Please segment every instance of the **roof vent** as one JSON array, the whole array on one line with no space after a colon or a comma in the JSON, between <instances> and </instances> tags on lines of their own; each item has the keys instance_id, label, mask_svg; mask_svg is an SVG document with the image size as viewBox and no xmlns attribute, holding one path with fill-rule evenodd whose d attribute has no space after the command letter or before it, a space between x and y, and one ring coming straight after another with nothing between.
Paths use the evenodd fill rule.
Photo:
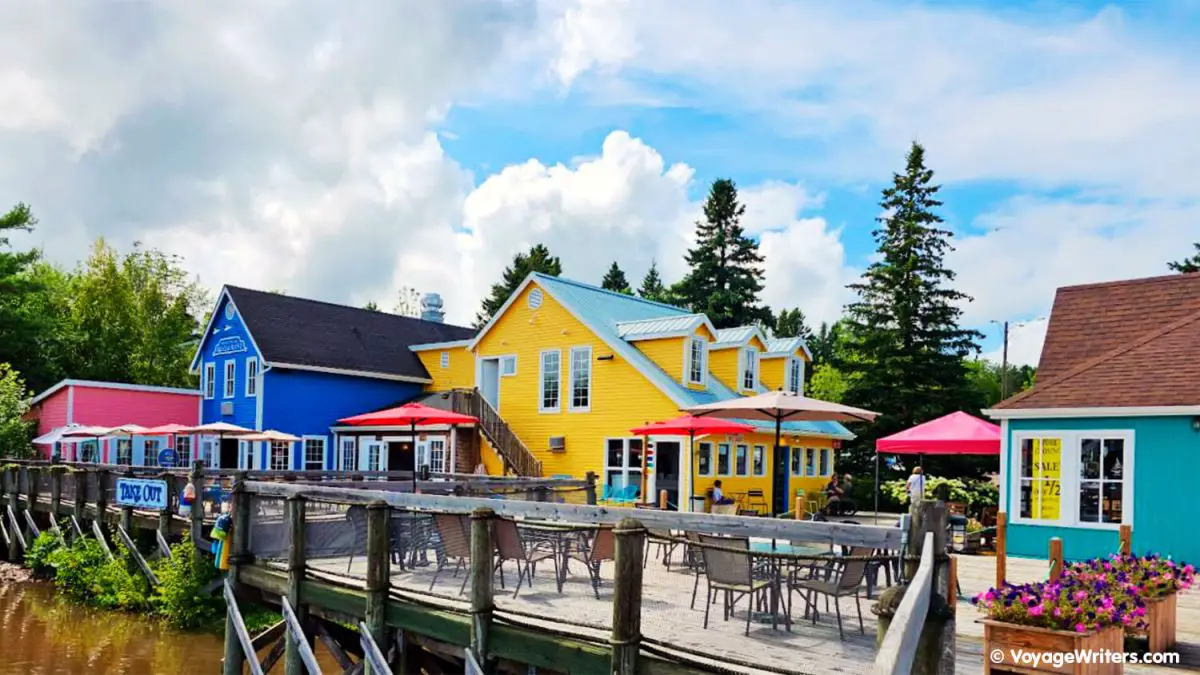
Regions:
<instances>
[{"instance_id":1,"label":"roof vent","mask_svg":"<svg viewBox=\"0 0 1200 675\"><path fill-rule=\"evenodd\" d=\"M421 310L420 318L427 321L440 322L444 322L444 317L443 302L441 296L436 293L427 293L422 297L420 302Z\"/></svg>"}]
</instances>

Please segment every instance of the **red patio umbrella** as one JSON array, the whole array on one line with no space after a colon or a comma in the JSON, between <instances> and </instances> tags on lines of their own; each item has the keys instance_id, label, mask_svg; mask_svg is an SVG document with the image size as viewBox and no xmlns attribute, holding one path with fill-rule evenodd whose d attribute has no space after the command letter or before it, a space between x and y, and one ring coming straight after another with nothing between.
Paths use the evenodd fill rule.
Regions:
<instances>
[{"instance_id":1,"label":"red patio umbrella","mask_svg":"<svg viewBox=\"0 0 1200 675\"><path fill-rule=\"evenodd\" d=\"M410 425L415 447L416 429L417 425L456 424L474 424L479 421L474 417L436 408L413 402L396 407L340 419L340 423L355 426L395 426ZM413 490L416 491L416 466L414 461Z\"/></svg>"},{"instance_id":2,"label":"red patio umbrella","mask_svg":"<svg viewBox=\"0 0 1200 675\"><path fill-rule=\"evenodd\" d=\"M732 420L709 417L698 417L691 415L684 415L667 421L657 422L633 429L631 433L644 436L655 435L676 435L689 437L689 450L686 475L688 483L689 509L694 495L692 476L693 472L692 460L694 453L696 435L749 433L755 430L753 426Z\"/></svg>"}]
</instances>

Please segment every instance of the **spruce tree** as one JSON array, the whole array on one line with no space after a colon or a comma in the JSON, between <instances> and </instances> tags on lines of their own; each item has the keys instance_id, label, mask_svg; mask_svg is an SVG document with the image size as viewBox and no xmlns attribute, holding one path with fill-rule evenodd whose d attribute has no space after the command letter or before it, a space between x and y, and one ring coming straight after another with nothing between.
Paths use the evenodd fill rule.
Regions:
<instances>
[{"instance_id":1,"label":"spruce tree","mask_svg":"<svg viewBox=\"0 0 1200 675\"><path fill-rule=\"evenodd\" d=\"M943 221L934 211L941 206L931 170L925 167L924 148L913 142L904 172L893 175L893 184L882 191L881 207L884 213L874 234L880 259L869 266L859 282L849 286L859 296L847 309L846 343L847 360L856 365L857 373L846 394L847 402L881 413L876 423L862 430L851 457L853 468L867 471L873 458L874 439L962 408L972 393L963 358L977 350L981 333L960 327L961 306L972 298L950 287L956 275L944 265L944 256L951 248L951 233L940 226Z\"/></svg>"},{"instance_id":2,"label":"spruce tree","mask_svg":"<svg viewBox=\"0 0 1200 675\"><path fill-rule=\"evenodd\" d=\"M799 337L804 340L806 344L811 344L814 335L807 324L803 311L798 308L784 310L776 317L773 334L777 337L783 338L792 337Z\"/></svg>"},{"instance_id":3,"label":"spruce tree","mask_svg":"<svg viewBox=\"0 0 1200 675\"><path fill-rule=\"evenodd\" d=\"M634 294L629 284L625 274L616 261L613 261L610 267L604 276L601 283L601 287L608 290L630 295Z\"/></svg>"},{"instance_id":4,"label":"spruce tree","mask_svg":"<svg viewBox=\"0 0 1200 675\"><path fill-rule=\"evenodd\" d=\"M668 295L667 290L657 269L656 262L652 263L641 283L638 294L641 298L657 302L666 302Z\"/></svg>"},{"instance_id":5,"label":"spruce tree","mask_svg":"<svg viewBox=\"0 0 1200 675\"><path fill-rule=\"evenodd\" d=\"M1179 273L1189 273L1200 272L1200 243L1192 244L1197 251L1194 255L1181 261L1168 263L1168 268Z\"/></svg>"},{"instance_id":6,"label":"spruce tree","mask_svg":"<svg viewBox=\"0 0 1200 675\"><path fill-rule=\"evenodd\" d=\"M538 272L551 276L561 276L562 268L559 258L551 255L549 250L544 244L537 244L527 253L519 253L515 255L512 263L503 272L501 281L492 286L489 296L484 299L475 321L475 328L481 328L487 324L498 310L502 307L511 295L531 272Z\"/></svg>"},{"instance_id":7,"label":"spruce tree","mask_svg":"<svg viewBox=\"0 0 1200 675\"><path fill-rule=\"evenodd\" d=\"M679 286L682 300L694 312L706 314L718 329L758 323L770 324L771 312L757 301L763 287L762 255L758 252L758 243L746 235L740 223L746 207L739 202L736 184L731 179L718 179L713 182L703 207L704 219L696 223L696 245L684 255L691 271Z\"/></svg>"}]
</instances>

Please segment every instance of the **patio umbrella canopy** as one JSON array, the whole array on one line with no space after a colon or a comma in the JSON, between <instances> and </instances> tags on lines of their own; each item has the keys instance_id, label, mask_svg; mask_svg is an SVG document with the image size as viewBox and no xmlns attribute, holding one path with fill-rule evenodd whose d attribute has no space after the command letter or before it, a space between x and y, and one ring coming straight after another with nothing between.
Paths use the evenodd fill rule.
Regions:
<instances>
[{"instance_id":1,"label":"patio umbrella canopy","mask_svg":"<svg viewBox=\"0 0 1200 675\"><path fill-rule=\"evenodd\" d=\"M237 437L243 441L254 442L271 442L275 441L286 442L296 442L302 440L300 437L275 430L265 430L267 431L257 432Z\"/></svg>"},{"instance_id":2,"label":"patio umbrella canopy","mask_svg":"<svg viewBox=\"0 0 1200 675\"><path fill-rule=\"evenodd\" d=\"M218 446L216 451L219 457L221 441L227 436L232 437L239 437L256 432L254 430L229 423L223 422L214 422L191 427L183 427L174 433L212 435L216 435L218 439Z\"/></svg>"},{"instance_id":3,"label":"patio umbrella canopy","mask_svg":"<svg viewBox=\"0 0 1200 675\"><path fill-rule=\"evenodd\" d=\"M966 413L957 411L880 439L876 443L877 453L913 454L953 454L998 455L1000 451L1001 432L999 426Z\"/></svg>"},{"instance_id":4,"label":"patio umbrella canopy","mask_svg":"<svg viewBox=\"0 0 1200 675\"><path fill-rule=\"evenodd\" d=\"M694 493L692 477L696 435L749 433L754 430L754 426L734 421L711 417L697 417L689 414L661 422L657 422L633 429L631 433L644 436L657 435L676 435L689 437L689 450L686 477L689 510ZM643 470L643 481L646 474Z\"/></svg>"},{"instance_id":5,"label":"patio umbrella canopy","mask_svg":"<svg viewBox=\"0 0 1200 675\"><path fill-rule=\"evenodd\" d=\"M423 425L445 424L449 425L462 424L474 424L479 421L474 417L428 406L415 402L383 410L340 419L340 423L355 426L397 426L410 425L415 450L416 426ZM413 493L416 493L416 465L415 460L412 482Z\"/></svg>"}]
</instances>

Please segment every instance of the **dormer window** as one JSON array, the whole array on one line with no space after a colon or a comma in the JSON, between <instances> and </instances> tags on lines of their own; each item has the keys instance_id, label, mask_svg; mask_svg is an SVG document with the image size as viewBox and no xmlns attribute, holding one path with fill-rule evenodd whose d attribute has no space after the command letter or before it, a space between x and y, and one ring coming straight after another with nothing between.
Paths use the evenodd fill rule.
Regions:
<instances>
[{"instance_id":1,"label":"dormer window","mask_svg":"<svg viewBox=\"0 0 1200 675\"><path fill-rule=\"evenodd\" d=\"M687 384L705 385L705 375L707 368L707 343L704 339L696 337L691 337L689 343L687 369Z\"/></svg>"},{"instance_id":2,"label":"dormer window","mask_svg":"<svg viewBox=\"0 0 1200 675\"><path fill-rule=\"evenodd\" d=\"M742 389L752 391L757 388L758 380L758 351L752 347L743 349L742 370Z\"/></svg>"},{"instance_id":3,"label":"dormer window","mask_svg":"<svg viewBox=\"0 0 1200 675\"><path fill-rule=\"evenodd\" d=\"M802 394L804 378L804 360L797 358L792 358L788 360L787 381L787 390L797 395Z\"/></svg>"}]
</instances>

